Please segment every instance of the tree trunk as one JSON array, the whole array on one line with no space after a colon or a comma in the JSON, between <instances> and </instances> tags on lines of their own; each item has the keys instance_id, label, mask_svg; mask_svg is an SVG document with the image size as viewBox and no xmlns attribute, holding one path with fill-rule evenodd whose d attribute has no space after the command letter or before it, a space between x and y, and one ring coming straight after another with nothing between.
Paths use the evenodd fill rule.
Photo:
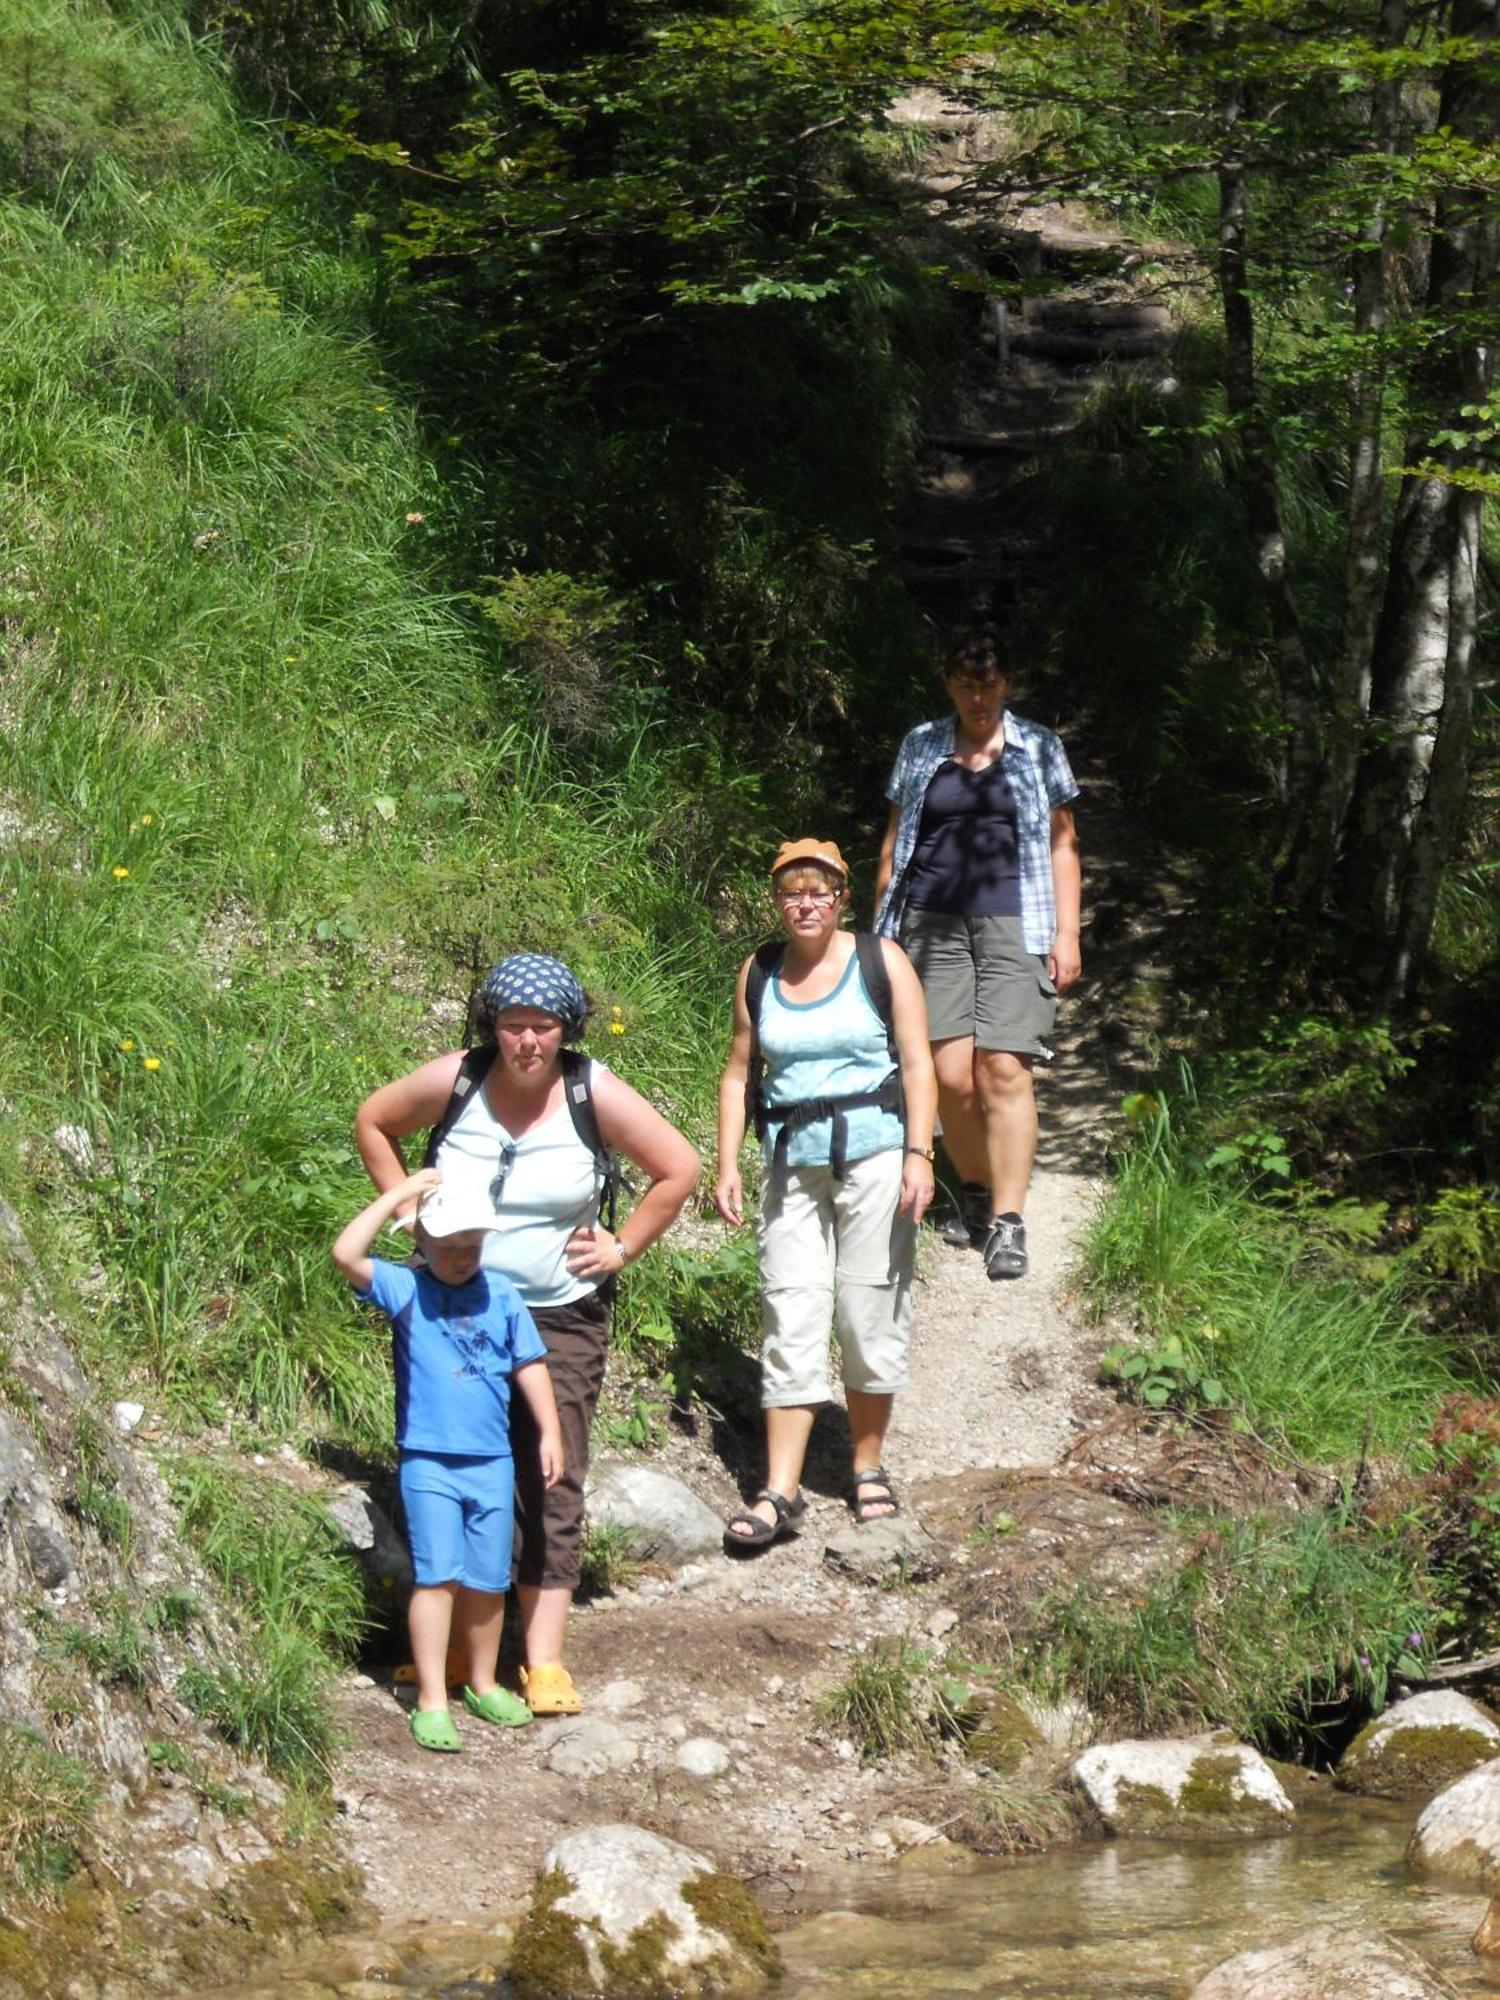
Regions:
<instances>
[{"instance_id":1,"label":"tree trunk","mask_svg":"<svg viewBox=\"0 0 1500 2000\"><path fill-rule=\"evenodd\" d=\"M1482 494L1462 481L1484 463L1485 446L1472 432L1493 378L1493 319L1500 238L1493 197L1478 187L1446 191L1436 206L1427 305L1435 356L1418 388L1432 413L1427 427L1407 440L1407 463L1423 468L1406 476L1398 504L1387 588L1372 661L1370 722L1356 780L1343 878L1346 904L1365 958L1364 975L1382 1005L1399 1005L1409 997L1425 966L1440 876L1456 837L1466 796ZM1500 110L1500 88L1460 54L1445 76L1439 124L1483 144L1492 137ZM1500 0L1454 0L1450 32L1474 44L1495 43Z\"/></svg>"},{"instance_id":2,"label":"tree trunk","mask_svg":"<svg viewBox=\"0 0 1500 2000\"><path fill-rule=\"evenodd\" d=\"M1402 141L1402 89L1399 77L1391 75L1371 88L1370 163L1379 175L1352 259L1353 327L1361 355L1348 387L1349 442L1344 597L1339 645L1328 689L1324 760L1309 807L1293 831L1278 887L1289 905L1313 916L1321 909L1330 888L1354 785L1370 692L1371 662L1379 623L1385 578L1385 505L1381 465L1386 366L1383 350L1390 272L1389 238L1391 219L1383 163L1395 155ZM1379 43L1393 51L1404 44L1408 23L1407 0L1379 0Z\"/></svg>"},{"instance_id":3,"label":"tree trunk","mask_svg":"<svg viewBox=\"0 0 1500 2000\"><path fill-rule=\"evenodd\" d=\"M1317 712L1298 605L1290 573L1277 484L1274 446L1257 394L1254 313L1248 275L1248 194L1245 167L1233 157L1234 129L1246 108L1244 88L1232 85L1225 101L1226 153L1218 173L1219 205L1219 274L1226 343L1226 398L1230 414L1237 420L1245 504L1272 629L1286 747L1280 762L1280 790L1293 814L1305 809L1317 770L1320 744Z\"/></svg>"}]
</instances>

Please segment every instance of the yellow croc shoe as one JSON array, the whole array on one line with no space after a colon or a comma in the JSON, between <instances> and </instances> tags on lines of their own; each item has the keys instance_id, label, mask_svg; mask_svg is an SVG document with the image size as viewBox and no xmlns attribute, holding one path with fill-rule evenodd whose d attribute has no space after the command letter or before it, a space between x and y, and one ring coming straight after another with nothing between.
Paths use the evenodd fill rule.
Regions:
<instances>
[{"instance_id":1,"label":"yellow croc shoe","mask_svg":"<svg viewBox=\"0 0 1500 2000\"><path fill-rule=\"evenodd\" d=\"M534 1717L578 1715L582 1709L582 1701L570 1674L564 1666L554 1663L546 1663L520 1670L522 1694Z\"/></svg>"},{"instance_id":2,"label":"yellow croc shoe","mask_svg":"<svg viewBox=\"0 0 1500 2000\"><path fill-rule=\"evenodd\" d=\"M467 1654L451 1648L446 1653L445 1672L447 1685L450 1692L461 1690L467 1682L469 1669ZM392 1678L395 1685L416 1685L419 1679L415 1664L408 1662L395 1668Z\"/></svg>"}]
</instances>

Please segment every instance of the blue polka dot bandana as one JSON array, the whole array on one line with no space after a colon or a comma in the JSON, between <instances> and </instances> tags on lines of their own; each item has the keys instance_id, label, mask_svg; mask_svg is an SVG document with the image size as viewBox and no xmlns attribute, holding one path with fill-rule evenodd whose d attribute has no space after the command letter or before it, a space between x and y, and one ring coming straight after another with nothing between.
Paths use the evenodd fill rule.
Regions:
<instances>
[{"instance_id":1,"label":"blue polka dot bandana","mask_svg":"<svg viewBox=\"0 0 1500 2000\"><path fill-rule=\"evenodd\" d=\"M485 1017L492 1025L499 1013L510 1007L533 1007L554 1015L563 1023L565 1039L573 1039L583 1031L588 1005L582 987L567 966L555 958L536 954L514 954L490 970L480 990L480 1002Z\"/></svg>"}]
</instances>

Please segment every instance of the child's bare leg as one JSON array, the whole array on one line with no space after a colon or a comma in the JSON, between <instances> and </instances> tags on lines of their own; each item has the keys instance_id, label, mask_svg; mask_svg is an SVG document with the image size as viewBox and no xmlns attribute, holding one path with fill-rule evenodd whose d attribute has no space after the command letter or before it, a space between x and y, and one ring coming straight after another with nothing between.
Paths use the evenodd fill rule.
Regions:
<instances>
[{"instance_id":1,"label":"child's bare leg","mask_svg":"<svg viewBox=\"0 0 1500 2000\"><path fill-rule=\"evenodd\" d=\"M409 1609L409 1632L418 1683L417 1707L421 1710L445 1710L448 1706L445 1666L455 1600L460 1588L454 1581L436 1585L421 1585L413 1588Z\"/></svg>"},{"instance_id":2,"label":"child's bare leg","mask_svg":"<svg viewBox=\"0 0 1500 2000\"><path fill-rule=\"evenodd\" d=\"M467 1685L480 1697L496 1689L496 1665L501 1636L505 1598L503 1593L497 1594L460 1585L457 1592L454 1625L454 1649L467 1663Z\"/></svg>"},{"instance_id":3,"label":"child's bare leg","mask_svg":"<svg viewBox=\"0 0 1500 2000\"><path fill-rule=\"evenodd\" d=\"M521 1605L528 1667L561 1663L565 1630L573 1594L570 1587L518 1584L517 1589Z\"/></svg>"}]
</instances>

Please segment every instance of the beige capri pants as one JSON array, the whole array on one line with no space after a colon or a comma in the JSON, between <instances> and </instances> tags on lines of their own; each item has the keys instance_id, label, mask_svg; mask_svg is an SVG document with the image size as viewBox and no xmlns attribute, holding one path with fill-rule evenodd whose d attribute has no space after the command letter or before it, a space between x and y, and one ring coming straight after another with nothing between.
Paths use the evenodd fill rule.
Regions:
<instances>
[{"instance_id":1,"label":"beige capri pants","mask_svg":"<svg viewBox=\"0 0 1500 2000\"><path fill-rule=\"evenodd\" d=\"M766 1191L757 1228L763 1301L762 1408L820 1404L830 1397L829 1331L838 1333L844 1387L873 1395L893 1395L907 1386L912 1280L917 1230L909 1217L898 1212L904 1155L893 1147L848 1164L842 1183L825 1166L790 1169L783 1192Z\"/></svg>"}]
</instances>

